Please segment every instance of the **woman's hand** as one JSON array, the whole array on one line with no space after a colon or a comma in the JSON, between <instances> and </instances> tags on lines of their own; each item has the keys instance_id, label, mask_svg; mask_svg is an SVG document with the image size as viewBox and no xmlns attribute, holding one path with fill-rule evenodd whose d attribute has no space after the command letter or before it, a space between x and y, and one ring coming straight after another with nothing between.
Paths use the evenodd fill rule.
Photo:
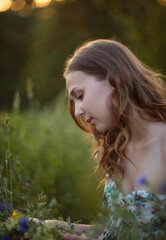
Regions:
<instances>
[{"instance_id":1,"label":"woman's hand","mask_svg":"<svg viewBox=\"0 0 166 240\"><path fill-rule=\"evenodd\" d=\"M44 221L42 221L37 218L30 218L28 219L38 225L42 222Z\"/></svg>"},{"instance_id":2,"label":"woman's hand","mask_svg":"<svg viewBox=\"0 0 166 240\"><path fill-rule=\"evenodd\" d=\"M79 236L72 234L67 233L63 235L63 240L96 240L98 239L86 238L88 237Z\"/></svg>"},{"instance_id":3,"label":"woman's hand","mask_svg":"<svg viewBox=\"0 0 166 240\"><path fill-rule=\"evenodd\" d=\"M74 234L66 233L63 236L63 240L97 240L97 238L94 239L83 236L79 236ZM65 225L65 228L68 224L65 222L64 222L57 220L58 221L54 220L48 220L42 221L36 218L29 218L29 220L30 220L36 224L39 225L41 223L52 224L50 223L57 224L55 223L61 224L58 226L62 225L64 227ZM81 228L81 233L82 231L82 226L85 226L80 224ZM89 226L87 225L85 225L87 229L87 226L89 229L90 224Z\"/></svg>"}]
</instances>

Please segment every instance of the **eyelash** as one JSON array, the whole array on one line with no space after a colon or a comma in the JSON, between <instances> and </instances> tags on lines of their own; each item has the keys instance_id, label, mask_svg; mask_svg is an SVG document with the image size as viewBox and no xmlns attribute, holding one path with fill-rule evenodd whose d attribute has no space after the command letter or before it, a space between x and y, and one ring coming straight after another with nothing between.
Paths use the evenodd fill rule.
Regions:
<instances>
[{"instance_id":1,"label":"eyelash","mask_svg":"<svg viewBox=\"0 0 166 240\"><path fill-rule=\"evenodd\" d=\"M83 94L81 94L78 98L77 96L77 100L82 100L83 96Z\"/></svg>"}]
</instances>

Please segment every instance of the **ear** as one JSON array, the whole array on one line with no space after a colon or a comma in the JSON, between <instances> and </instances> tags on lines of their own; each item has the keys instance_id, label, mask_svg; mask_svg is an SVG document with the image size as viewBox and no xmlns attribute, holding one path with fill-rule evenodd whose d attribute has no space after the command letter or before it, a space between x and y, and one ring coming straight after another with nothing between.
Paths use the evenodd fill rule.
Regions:
<instances>
[{"instance_id":1,"label":"ear","mask_svg":"<svg viewBox=\"0 0 166 240\"><path fill-rule=\"evenodd\" d=\"M112 92L114 92L115 88L111 85L108 79L108 77L106 80L109 87L111 88Z\"/></svg>"},{"instance_id":2,"label":"ear","mask_svg":"<svg viewBox=\"0 0 166 240\"><path fill-rule=\"evenodd\" d=\"M111 91L114 92L115 90L115 88L110 85Z\"/></svg>"}]
</instances>

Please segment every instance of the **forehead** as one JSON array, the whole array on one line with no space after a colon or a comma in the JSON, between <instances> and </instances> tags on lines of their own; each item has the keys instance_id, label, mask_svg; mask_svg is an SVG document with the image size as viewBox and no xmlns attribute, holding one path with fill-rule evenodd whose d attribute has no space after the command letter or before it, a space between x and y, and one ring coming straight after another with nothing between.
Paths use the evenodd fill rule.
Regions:
<instances>
[{"instance_id":1,"label":"forehead","mask_svg":"<svg viewBox=\"0 0 166 240\"><path fill-rule=\"evenodd\" d=\"M82 84L85 80L86 82L86 77L84 73L80 71L74 71L69 73L68 73L66 77L66 86L68 90L75 85L77 85Z\"/></svg>"},{"instance_id":2,"label":"forehead","mask_svg":"<svg viewBox=\"0 0 166 240\"><path fill-rule=\"evenodd\" d=\"M76 89L85 89L89 88L93 81L95 81L95 77L93 76L91 76L83 72L79 71L74 71L67 74L66 79L66 87L69 94L73 92L75 88Z\"/></svg>"},{"instance_id":3,"label":"forehead","mask_svg":"<svg viewBox=\"0 0 166 240\"><path fill-rule=\"evenodd\" d=\"M94 75L89 75L81 71L75 71L68 73L66 76L66 86L69 94L73 89L77 88L88 89L92 89L90 90L96 91L96 90L100 92L107 91L111 89L111 85L109 83L108 79L104 79L101 81L98 80L97 77L93 76Z\"/></svg>"},{"instance_id":4,"label":"forehead","mask_svg":"<svg viewBox=\"0 0 166 240\"><path fill-rule=\"evenodd\" d=\"M114 91L113 87L110 84L108 79L107 78L102 80L101 81L97 79L97 77L90 75L80 71L77 71L67 74L66 79L66 85L68 93L71 98L76 94L76 91L83 90L84 93L86 93L86 95L95 97L98 96L106 96Z\"/></svg>"}]
</instances>

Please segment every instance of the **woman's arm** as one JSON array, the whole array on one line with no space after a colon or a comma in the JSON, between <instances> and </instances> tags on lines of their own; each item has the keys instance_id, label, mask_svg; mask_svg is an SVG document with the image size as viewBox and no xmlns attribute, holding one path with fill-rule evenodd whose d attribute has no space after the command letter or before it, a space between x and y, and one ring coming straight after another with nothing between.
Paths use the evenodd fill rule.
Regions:
<instances>
[{"instance_id":1,"label":"woman's arm","mask_svg":"<svg viewBox=\"0 0 166 240\"><path fill-rule=\"evenodd\" d=\"M81 236L74 235L72 234L67 234L69 233L63 235L63 240L97 240L97 238L94 239Z\"/></svg>"},{"instance_id":2,"label":"woman's arm","mask_svg":"<svg viewBox=\"0 0 166 240\"><path fill-rule=\"evenodd\" d=\"M69 231L73 230L76 233L81 234L85 234L89 232L94 231L95 227L96 227L95 225L81 224L73 224L73 222L70 226L69 223L64 221L58 220L44 220L46 221L42 221L42 223L47 224L52 227L57 227L61 229L63 228L64 230ZM67 233L65 234L64 235L64 240L80 240L95 240L95 239L83 237L84 236L78 236L73 234ZM98 224L96 230L96 234L100 235L103 231L105 227L105 224ZM40 222L40 220L36 218L31 218L31 219L34 223L39 224Z\"/></svg>"},{"instance_id":3,"label":"woman's arm","mask_svg":"<svg viewBox=\"0 0 166 240\"><path fill-rule=\"evenodd\" d=\"M58 220L45 220L44 222L47 224L61 228L63 228L65 230L73 230L78 233L81 234L82 234L92 231L95 226L96 225L80 224L73 224L73 223L70 225L66 222Z\"/></svg>"}]
</instances>

